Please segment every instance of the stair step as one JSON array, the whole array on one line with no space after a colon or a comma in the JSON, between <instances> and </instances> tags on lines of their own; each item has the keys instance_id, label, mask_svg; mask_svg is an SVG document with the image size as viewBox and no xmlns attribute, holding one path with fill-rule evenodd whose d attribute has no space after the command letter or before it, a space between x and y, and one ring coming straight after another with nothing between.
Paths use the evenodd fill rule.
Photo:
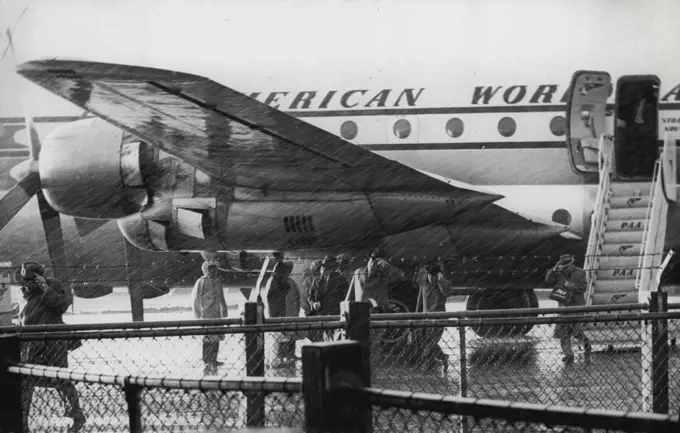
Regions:
<instances>
[{"instance_id":1,"label":"stair step","mask_svg":"<svg viewBox=\"0 0 680 433\"><path fill-rule=\"evenodd\" d=\"M639 256L641 253L641 243L606 243L602 245L602 249L601 256Z\"/></svg>"},{"instance_id":2,"label":"stair step","mask_svg":"<svg viewBox=\"0 0 680 433\"><path fill-rule=\"evenodd\" d=\"M632 243L641 244L644 232L643 230L628 230L624 231L620 231L604 232L604 244L617 243Z\"/></svg>"},{"instance_id":3,"label":"stair step","mask_svg":"<svg viewBox=\"0 0 680 433\"><path fill-rule=\"evenodd\" d=\"M647 207L626 207L622 208L610 208L608 212L608 220L624 220L637 219L642 220L646 219L647 215Z\"/></svg>"},{"instance_id":4,"label":"stair step","mask_svg":"<svg viewBox=\"0 0 680 433\"><path fill-rule=\"evenodd\" d=\"M620 183L615 182L611 184L612 195L617 197L626 196L649 196L651 189L651 182L647 182L631 183L632 182Z\"/></svg>"},{"instance_id":5,"label":"stair step","mask_svg":"<svg viewBox=\"0 0 680 433\"><path fill-rule=\"evenodd\" d=\"M592 305L606 305L617 304L638 303L638 291L629 291L631 292L611 293L607 293L593 294L592 299Z\"/></svg>"},{"instance_id":6,"label":"stair step","mask_svg":"<svg viewBox=\"0 0 680 433\"><path fill-rule=\"evenodd\" d=\"M608 219L605 224L607 231L635 231L644 230L646 220L642 219L626 219L622 220Z\"/></svg>"},{"instance_id":7,"label":"stair step","mask_svg":"<svg viewBox=\"0 0 680 433\"><path fill-rule=\"evenodd\" d=\"M626 279L622 280L618 279L609 279L607 280L597 280L595 283L594 294L609 293L624 293L633 291L637 291L635 287L635 279Z\"/></svg>"},{"instance_id":8,"label":"stair step","mask_svg":"<svg viewBox=\"0 0 680 433\"><path fill-rule=\"evenodd\" d=\"M628 280L630 279L635 280L637 276L637 266L632 268L627 268L605 269L598 269L597 274L597 282L610 279L619 280Z\"/></svg>"},{"instance_id":9,"label":"stair step","mask_svg":"<svg viewBox=\"0 0 680 433\"><path fill-rule=\"evenodd\" d=\"M639 258L636 256L600 256L599 261L599 265L598 270L621 269L637 269L638 267Z\"/></svg>"},{"instance_id":10,"label":"stair step","mask_svg":"<svg viewBox=\"0 0 680 433\"><path fill-rule=\"evenodd\" d=\"M614 196L610 198L610 204L611 208L617 209L622 208L647 208L649 203L649 195L641 196Z\"/></svg>"}]
</instances>

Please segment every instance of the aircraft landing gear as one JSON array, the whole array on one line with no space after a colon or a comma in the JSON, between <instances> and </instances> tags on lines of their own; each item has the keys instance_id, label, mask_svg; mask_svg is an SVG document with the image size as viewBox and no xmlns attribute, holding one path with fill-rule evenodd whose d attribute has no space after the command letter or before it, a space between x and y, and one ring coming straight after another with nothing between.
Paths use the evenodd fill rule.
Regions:
<instances>
[{"instance_id":1,"label":"aircraft landing gear","mask_svg":"<svg viewBox=\"0 0 680 433\"><path fill-rule=\"evenodd\" d=\"M466 311L504 309L515 309L538 308L538 299L534 290L506 289L497 290L491 289L487 289L468 296L466 307ZM472 328L475 333L482 337L495 337L516 336L525 335L533 328L533 324L494 325L490 324L483 324ZM527 314L526 317L536 317L536 314Z\"/></svg>"}]
</instances>

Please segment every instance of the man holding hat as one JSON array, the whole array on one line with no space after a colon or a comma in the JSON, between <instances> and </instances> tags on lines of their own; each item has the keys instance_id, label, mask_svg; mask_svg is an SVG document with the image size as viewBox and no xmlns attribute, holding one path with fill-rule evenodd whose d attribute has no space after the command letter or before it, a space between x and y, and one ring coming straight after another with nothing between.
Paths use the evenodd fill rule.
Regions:
<instances>
[{"instance_id":1,"label":"man holding hat","mask_svg":"<svg viewBox=\"0 0 680 433\"><path fill-rule=\"evenodd\" d=\"M425 313L432 312L442 312L446 311L445 305L452 290L452 283L448 280L444 278L441 267L438 263L431 263L425 266L426 277L420 279L420 287L417 301L416 312L421 311ZM448 357L443 351L439 345L439 341L443 335L444 327L421 328L415 336L419 337L424 356L427 363L426 367L431 370L436 366L436 361L441 361L446 371L448 366Z\"/></svg>"},{"instance_id":2,"label":"man holding hat","mask_svg":"<svg viewBox=\"0 0 680 433\"><path fill-rule=\"evenodd\" d=\"M390 286L393 282L405 279L402 272L397 268L391 265L386 259L386 254L384 249L379 247L373 250L369 260L367 266L356 270L353 277L353 286L355 301L360 302L372 299L377 305L379 310L386 310L389 305L390 295Z\"/></svg>"},{"instance_id":3,"label":"man holding hat","mask_svg":"<svg viewBox=\"0 0 680 433\"><path fill-rule=\"evenodd\" d=\"M561 256L557 264L547 272L545 279L546 283L551 285L555 288L563 288L572 294L568 303L559 302L559 307L574 306L582 306L586 305L585 298L585 292L587 288L587 283L585 271L579 268L574 265L574 257L568 254ZM574 356L571 344L571 338L573 337L583 343L586 359L590 355L591 349L590 341L584 333L580 323L556 323L553 337L560 340L561 347L564 354L563 361L566 365L574 363Z\"/></svg>"},{"instance_id":4,"label":"man holding hat","mask_svg":"<svg viewBox=\"0 0 680 433\"><path fill-rule=\"evenodd\" d=\"M314 279L312 285L309 300L312 310L312 314L319 315L340 315L340 304L345 298L349 285L346 279L340 273L335 272L338 266L336 258L331 256L326 256L321 263L321 274ZM317 332L316 334L309 337L313 341L317 341L322 338Z\"/></svg>"},{"instance_id":5,"label":"man holding hat","mask_svg":"<svg viewBox=\"0 0 680 433\"><path fill-rule=\"evenodd\" d=\"M73 296L69 289L65 289L58 280L44 277L44 267L36 262L25 262L17 276L17 281L23 282L21 292L26 302L20 314L20 322L22 326L35 325L63 324L63 314L67 311L73 300ZM86 419L80 405L78 392L74 384L70 381L47 378L30 378L26 377L22 386L22 401L24 422L27 427L34 386L51 387L56 389L65 407L65 416L73 419L73 423L67 432L74 433L82 429ZM74 350L83 344L78 340L34 340L25 342L22 348L21 358L22 362L57 367L68 368L68 354L70 350Z\"/></svg>"}]
</instances>

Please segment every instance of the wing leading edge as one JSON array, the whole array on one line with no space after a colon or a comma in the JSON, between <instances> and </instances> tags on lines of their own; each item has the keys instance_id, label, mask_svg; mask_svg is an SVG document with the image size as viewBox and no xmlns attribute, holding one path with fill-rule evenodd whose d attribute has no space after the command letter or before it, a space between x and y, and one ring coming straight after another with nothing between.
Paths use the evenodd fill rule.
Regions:
<instances>
[{"instance_id":1,"label":"wing leading edge","mask_svg":"<svg viewBox=\"0 0 680 433\"><path fill-rule=\"evenodd\" d=\"M33 82L118 126L232 186L293 191L331 191L390 192L455 195L458 202L466 202L465 198L476 205L495 201L503 197L448 185L401 164L349 143L330 133L203 77L170 71L133 66L66 60L44 60L25 63L18 68L18 73Z\"/></svg>"}]
</instances>

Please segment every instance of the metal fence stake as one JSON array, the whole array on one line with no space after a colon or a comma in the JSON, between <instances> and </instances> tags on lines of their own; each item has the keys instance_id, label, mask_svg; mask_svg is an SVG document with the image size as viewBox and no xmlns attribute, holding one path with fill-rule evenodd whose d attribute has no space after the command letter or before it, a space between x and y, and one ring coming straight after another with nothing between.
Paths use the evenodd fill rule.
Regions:
<instances>
[{"instance_id":1,"label":"metal fence stake","mask_svg":"<svg viewBox=\"0 0 680 433\"><path fill-rule=\"evenodd\" d=\"M467 367L466 344L466 330L465 326L458 326L459 338L459 360L460 382L460 397L467 397L468 386L467 379ZM468 433L469 429L467 416L461 416L461 433Z\"/></svg>"},{"instance_id":2,"label":"metal fence stake","mask_svg":"<svg viewBox=\"0 0 680 433\"><path fill-rule=\"evenodd\" d=\"M359 388L370 386L370 378L363 359L363 350L359 341L337 341L339 342L315 343L302 347L303 373L303 390L304 396L306 433L372 433L372 406L366 398L358 396L356 392L352 392L346 387Z\"/></svg>"},{"instance_id":3,"label":"metal fence stake","mask_svg":"<svg viewBox=\"0 0 680 433\"><path fill-rule=\"evenodd\" d=\"M370 378L371 370L371 365L370 358L371 354L370 327L370 314L371 304L366 302L342 301L341 304L341 321L346 322L346 339L351 340L358 341L362 348L362 354L364 365L364 370Z\"/></svg>"},{"instance_id":4,"label":"metal fence stake","mask_svg":"<svg viewBox=\"0 0 680 433\"><path fill-rule=\"evenodd\" d=\"M22 403L21 392L22 380L21 375L10 374L7 370L9 363L20 363L20 339L16 336L0 336L0 432L17 433L23 433L23 428Z\"/></svg>"},{"instance_id":5,"label":"metal fence stake","mask_svg":"<svg viewBox=\"0 0 680 433\"><path fill-rule=\"evenodd\" d=\"M141 408L141 403L140 399L142 390L140 386L130 384L126 382L123 388L128 409L129 423L130 433L142 433Z\"/></svg>"},{"instance_id":6,"label":"metal fence stake","mask_svg":"<svg viewBox=\"0 0 680 433\"><path fill-rule=\"evenodd\" d=\"M658 413L668 414L669 410L669 358L668 335L668 319L663 319L651 320L652 358L652 388L653 386L652 398L653 402L652 407L653 412ZM668 298L668 292L651 292L651 312L663 313L667 312Z\"/></svg>"},{"instance_id":7,"label":"metal fence stake","mask_svg":"<svg viewBox=\"0 0 680 433\"><path fill-rule=\"evenodd\" d=\"M264 335L263 331L254 333L246 333L245 336L246 375L263 377L265 372L265 358ZM246 395L247 404L246 411L246 426L252 426L263 427L265 424L265 395L261 392L248 392ZM263 312L258 302L246 302L244 306L243 324L248 325L263 324Z\"/></svg>"}]
</instances>

